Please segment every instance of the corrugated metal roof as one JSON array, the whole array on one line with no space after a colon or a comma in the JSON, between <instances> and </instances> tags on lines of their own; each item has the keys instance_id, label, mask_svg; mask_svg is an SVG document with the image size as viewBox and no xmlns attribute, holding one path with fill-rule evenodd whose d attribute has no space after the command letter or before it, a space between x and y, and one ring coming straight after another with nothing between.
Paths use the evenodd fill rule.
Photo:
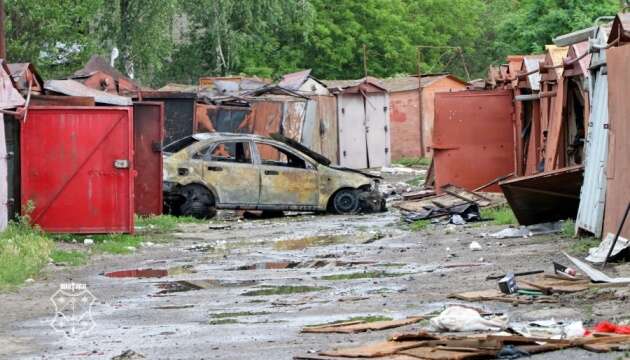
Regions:
<instances>
[{"instance_id":1,"label":"corrugated metal roof","mask_svg":"<svg viewBox=\"0 0 630 360\"><path fill-rule=\"evenodd\" d=\"M370 76L359 79L353 80L323 80L322 82L330 89L345 89L358 86L365 83L369 84L384 91L388 91L383 85L380 79Z\"/></svg>"},{"instance_id":2,"label":"corrugated metal roof","mask_svg":"<svg viewBox=\"0 0 630 360\"><path fill-rule=\"evenodd\" d=\"M621 42L626 42L630 41L630 13L618 13L613 22L611 31L608 39L608 43L610 43L619 38L620 38Z\"/></svg>"},{"instance_id":3,"label":"corrugated metal roof","mask_svg":"<svg viewBox=\"0 0 630 360\"><path fill-rule=\"evenodd\" d=\"M307 69L302 71L286 74L282 78L278 85L284 88L297 91L302 85L309 77L312 69Z\"/></svg>"},{"instance_id":4,"label":"corrugated metal roof","mask_svg":"<svg viewBox=\"0 0 630 360\"><path fill-rule=\"evenodd\" d=\"M382 79L381 84L387 89L391 92L396 92L414 90L418 89L418 76L407 76L405 77L401 77ZM449 78L458 82L462 83L464 85L468 85L468 83L450 74L436 74L434 75L423 75L421 82L423 88L428 86L442 79Z\"/></svg>"},{"instance_id":5,"label":"corrugated metal roof","mask_svg":"<svg viewBox=\"0 0 630 360\"><path fill-rule=\"evenodd\" d=\"M67 79L69 80L50 80L45 82L44 88L47 90L66 95L73 96L84 96L93 97L97 103L124 106L132 105L132 101L131 98L108 93L87 87L81 83L75 80Z\"/></svg>"},{"instance_id":6,"label":"corrugated metal roof","mask_svg":"<svg viewBox=\"0 0 630 360\"><path fill-rule=\"evenodd\" d=\"M573 32L555 37L552 41L557 46L567 46L578 43L586 41L590 38L594 36L597 27L593 26L588 28L583 29Z\"/></svg>"},{"instance_id":7,"label":"corrugated metal roof","mask_svg":"<svg viewBox=\"0 0 630 360\"><path fill-rule=\"evenodd\" d=\"M111 76L116 80L123 78L128 80L133 81L125 75L116 69L111 66L106 60L99 56L93 55L83 68L76 71L73 75L81 77L88 76L93 73L98 71L102 72Z\"/></svg>"},{"instance_id":8,"label":"corrugated metal roof","mask_svg":"<svg viewBox=\"0 0 630 360\"><path fill-rule=\"evenodd\" d=\"M545 54L539 55L528 55L524 57L524 61L523 65L525 72L530 72L539 69L540 62L545 60ZM527 76L532 91L540 91L540 81L541 77L539 72L535 72Z\"/></svg>"}]
</instances>

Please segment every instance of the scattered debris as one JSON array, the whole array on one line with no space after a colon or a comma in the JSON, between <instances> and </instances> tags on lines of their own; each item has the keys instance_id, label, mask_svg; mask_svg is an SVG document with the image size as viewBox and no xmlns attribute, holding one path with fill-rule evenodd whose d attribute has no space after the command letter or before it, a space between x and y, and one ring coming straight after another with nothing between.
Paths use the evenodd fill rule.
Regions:
<instances>
[{"instance_id":1,"label":"scattered debris","mask_svg":"<svg viewBox=\"0 0 630 360\"><path fill-rule=\"evenodd\" d=\"M121 278L133 277L134 278L159 278L163 277L168 276L168 270L164 269L153 269L149 268L147 269L141 269L123 270L104 273L104 275L108 277Z\"/></svg>"},{"instance_id":2,"label":"scattered debris","mask_svg":"<svg viewBox=\"0 0 630 360\"><path fill-rule=\"evenodd\" d=\"M514 238L518 238L522 237L525 238L533 236L552 234L561 232L563 223L562 221L554 222L544 223L526 226L512 227L507 228L494 233L488 234L484 234L484 237L497 238L495 239Z\"/></svg>"},{"instance_id":3,"label":"scattered debris","mask_svg":"<svg viewBox=\"0 0 630 360\"><path fill-rule=\"evenodd\" d=\"M388 329L413 324L424 320L424 317L416 316L398 320L388 320L368 322L366 321L350 321L333 324L314 326L307 326L300 331L303 333L356 333L368 331L375 331Z\"/></svg>"},{"instance_id":4,"label":"scattered debris","mask_svg":"<svg viewBox=\"0 0 630 360\"><path fill-rule=\"evenodd\" d=\"M132 350L125 350L119 355L112 357L112 360L134 360L145 359L145 356Z\"/></svg>"},{"instance_id":5,"label":"scattered debris","mask_svg":"<svg viewBox=\"0 0 630 360\"><path fill-rule=\"evenodd\" d=\"M607 255L611 248L615 235L611 233L608 233L604 240L603 239L598 247L589 249L589 255L584 259L592 263L599 264L604 263ZM624 251L630 247L630 241L620 236L617 241L613 250L610 255L612 259L617 256Z\"/></svg>"},{"instance_id":6,"label":"scattered debris","mask_svg":"<svg viewBox=\"0 0 630 360\"><path fill-rule=\"evenodd\" d=\"M480 251L482 250L482 246L476 241L472 241L469 246L469 249L472 251Z\"/></svg>"},{"instance_id":7,"label":"scattered debris","mask_svg":"<svg viewBox=\"0 0 630 360\"><path fill-rule=\"evenodd\" d=\"M586 332L581 321L575 321L567 323L557 321L553 320L547 320L535 321L527 323L510 323L510 329L521 335L532 338L557 339L568 339L582 337L586 335Z\"/></svg>"},{"instance_id":8,"label":"scattered debris","mask_svg":"<svg viewBox=\"0 0 630 360\"><path fill-rule=\"evenodd\" d=\"M593 268L587 264L565 253L564 254L567 258L574 263L576 267L590 278L592 282L615 283L626 283L630 284L630 277L612 278L600 271Z\"/></svg>"},{"instance_id":9,"label":"scattered debris","mask_svg":"<svg viewBox=\"0 0 630 360\"><path fill-rule=\"evenodd\" d=\"M612 333L619 334L630 335L630 325L619 325L611 323L607 321L602 321L597 324L594 328L595 331L605 333Z\"/></svg>"},{"instance_id":10,"label":"scattered debris","mask_svg":"<svg viewBox=\"0 0 630 360\"><path fill-rule=\"evenodd\" d=\"M537 296L511 295L507 295L496 289L487 289L489 290L471 291L451 294L447 297L467 301L495 301L520 304L543 303L557 303L558 300L549 296Z\"/></svg>"},{"instance_id":11,"label":"scattered debris","mask_svg":"<svg viewBox=\"0 0 630 360\"><path fill-rule=\"evenodd\" d=\"M431 319L431 325L438 330L453 332L482 331L499 331L505 329L509 320L504 316L488 318L490 319L482 317L478 311L472 309L459 306L451 306L446 309L436 317Z\"/></svg>"}]
</instances>

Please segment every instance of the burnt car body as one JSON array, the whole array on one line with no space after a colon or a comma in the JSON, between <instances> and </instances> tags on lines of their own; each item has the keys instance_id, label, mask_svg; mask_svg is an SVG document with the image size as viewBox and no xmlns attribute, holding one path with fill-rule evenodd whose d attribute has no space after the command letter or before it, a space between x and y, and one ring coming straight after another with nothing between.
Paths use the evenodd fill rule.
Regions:
<instances>
[{"instance_id":1,"label":"burnt car body","mask_svg":"<svg viewBox=\"0 0 630 360\"><path fill-rule=\"evenodd\" d=\"M271 138L248 134L214 133L199 133L176 141L164 147L164 188L165 212L173 214L209 218L215 215L217 209L242 209L272 211L328 211L340 213L385 211L385 203L378 190L379 177L359 171L331 166L328 159L279 134L273 134Z\"/></svg>"}]
</instances>

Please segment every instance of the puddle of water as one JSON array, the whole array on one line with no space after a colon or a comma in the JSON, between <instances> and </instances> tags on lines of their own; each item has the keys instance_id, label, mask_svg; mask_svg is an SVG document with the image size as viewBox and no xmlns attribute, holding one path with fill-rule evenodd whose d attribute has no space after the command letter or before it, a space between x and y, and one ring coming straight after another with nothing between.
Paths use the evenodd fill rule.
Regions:
<instances>
[{"instance_id":1,"label":"puddle of water","mask_svg":"<svg viewBox=\"0 0 630 360\"><path fill-rule=\"evenodd\" d=\"M311 236L298 239L282 240L276 241L274 244L274 250L301 250L310 247L331 245L341 243L347 240L347 235L319 235L315 236Z\"/></svg>"},{"instance_id":2,"label":"puddle of water","mask_svg":"<svg viewBox=\"0 0 630 360\"><path fill-rule=\"evenodd\" d=\"M253 286L259 283L255 280L225 281L214 279L201 279L197 280L183 280L158 283L157 287L163 290L158 291L156 295L161 295L173 293L184 292L209 288L214 287L240 287Z\"/></svg>"}]
</instances>

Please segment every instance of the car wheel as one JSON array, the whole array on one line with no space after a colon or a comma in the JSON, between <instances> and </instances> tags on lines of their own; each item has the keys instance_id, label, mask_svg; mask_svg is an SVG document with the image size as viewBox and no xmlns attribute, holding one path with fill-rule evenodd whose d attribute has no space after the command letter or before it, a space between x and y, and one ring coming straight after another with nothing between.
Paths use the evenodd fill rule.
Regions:
<instances>
[{"instance_id":1,"label":"car wheel","mask_svg":"<svg viewBox=\"0 0 630 360\"><path fill-rule=\"evenodd\" d=\"M349 189L345 189L337 192L334 197L332 205L335 212L339 214L352 214L357 212L359 208L359 199L356 191Z\"/></svg>"},{"instance_id":2,"label":"car wheel","mask_svg":"<svg viewBox=\"0 0 630 360\"><path fill-rule=\"evenodd\" d=\"M214 206L214 200L212 194L206 189L199 186L190 185L181 189L180 193L185 199L183 203L181 204L179 213L183 216L191 216L200 219L210 219L216 215L216 209Z\"/></svg>"}]
</instances>

